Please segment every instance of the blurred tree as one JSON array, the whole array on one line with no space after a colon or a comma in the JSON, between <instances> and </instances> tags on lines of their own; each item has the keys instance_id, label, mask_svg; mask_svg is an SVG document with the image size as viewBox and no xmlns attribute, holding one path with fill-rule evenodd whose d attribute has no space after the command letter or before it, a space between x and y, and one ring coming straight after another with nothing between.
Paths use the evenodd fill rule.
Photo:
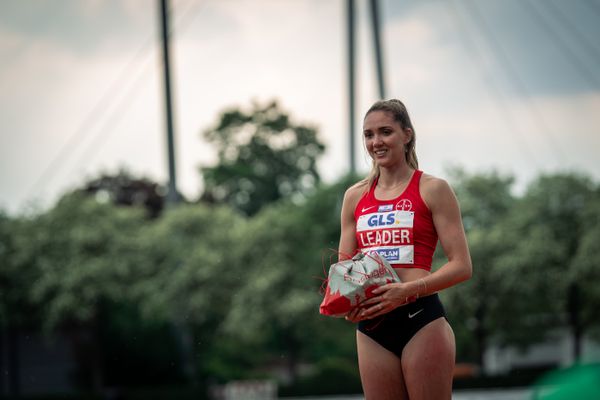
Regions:
<instances>
[{"instance_id":1,"label":"blurred tree","mask_svg":"<svg viewBox=\"0 0 600 400\"><path fill-rule=\"evenodd\" d=\"M121 170L115 175L104 174L87 182L81 190L85 193L93 195L100 201L109 201L117 205L134 206L140 206L145 207L149 216L154 219L159 216L163 209L166 195L165 189L158 184L146 178L135 178L125 170Z\"/></svg>"},{"instance_id":2,"label":"blurred tree","mask_svg":"<svg viewBox=\"0 0 600 400\"><path fill-rule=\"evenodd\" d=\"M240 257L238 250L241 232L246 220L229 208L194 204L167 210L160 219L145 231L142 237L143 258L141 270L136 281L131 283L130 292L137 300L147 320L174 320L179 329L185 327L183 339L188 342L184 346L194 350L194 359L186 368L193 374L199 364L201 378L207 379L204 361L210 358L210 353L221 333L221 324L229 309L234 294L243 282L246 261Z\"/></svg>"},{"instance_id":3,"label":"blurred tree","mask_svg":"<svg viewBox=\"0 0 600 400\"><path fill-rule=\"evenodd\" d=\"M32 305L25 294L29 292L32 283L36 276L36 272L31 260L21 250L27 243L32 227L31 221L24 217L10 217L0 211L0 326L15 324L21 326L31 326L37 324L37 316Z\"/></svg>"},{"instance_id":4,"label":"blurred tree","mask_svg":"<svg viewBox=\"0 0 600 400\"><path fill-rule=\"evenodd\" d=\"M514 177L501 175L495 171L486 173L468 174L460 169L456 168L450 171L452 184L460 204L462 216L471 254L474 270L472 278L466 283L443 292L443 296L447 299L449 314L456 332L458 355L463 359L474 359L481 367L485 368L483 356L490 336L494 331L490 328L491 320L496 313L505 311L501 300L504 296L504 288L501 283L502 273L494 263L495 258L505 250L498 229L498 222L505 218L513 207L516 200L510 192ZM436 264L443 264L447 260L439 250L436 254Z\"/></svg>"},{"instance_id":5,"label":"blurred tree","mask_svg":"<svg viewBox=\"0 0 600 400\"><path fill-rule=\"evenodd\" d=\"M248 215L253 215L265 205L281 198L303 195L315 188L319 181L316 164L317 158L324 152L324 145L318 140L316 128L292 123L288 114L281 110L278 103L274 101L264 107L255 103L248 112L237 109L230 109L223 112L217 124L204 132L204 137L217 148L218 159L216 166L201 168L204 184L202 199L211 202L223 202Z\"/></svg>"},{"instance_id":6,"label":"blurred tree","mask_svg":"<svg viewBox=\"0 0 600 400\"><path fill-rule=\"evenodd\" d=\"M586 265L587 261L593 262L598 260L588 246L588 240L598 234L586 223L586 218L595 218L598 191L588 177L576 174L563 173L541 176L529 185L525 194L511 211L510 215L501 223L503 227L502 243L505 250L493 262L504 274L497 282L510 289L502 299L502 306L511 312L496 314L495 322L500 338L504 341L525 346L545 339L556 332L556 327L569 326L569 322L577 321L577 328L571 325L577 342L581 336L583 325L578 325L583 321L569 313L577 311L582 315L595 313L600 304L594 301L598 294L578 300L578 307L569 306L575 299L573 290L579 291L575 295L582 295L581 288L586 286L586 295L596 293L596 289L589 290L589 283L581 278L588 276L596 276L597 272L591 272L595 265Z\"/></svg>"},{"instance_id":7,"label":"blurred tree","mask_svg":"<svg viewBox=\"0 0 600 400\"><path fill-rule=\"evenodd\" d=\"M306 202L301 205L301 216L299 217L305 236L303 240L302 251L311 251L307 256L307 264L297 266L301 270L306 269L310 271L313 282L308 290L312 294L316 286L322 284L322 279L326 279L330 264L337 261L337 251L339 243L341 207L345 190L359 180L358 176L348 175L329 185L320 185L313 195L308 196ZM353 325L342 319L332 318L318 315L311 335L307 335L303 346L308 361L315 363L315 370L312 375L318 379L330 381L340 374L345 375L351 368L357 375L355 330ZM322 385L317 392L316 388L312 393L336 394L330 391L326 393L326 385ZM353 382L347 380L344 386L350 391L359 380ZM312 311L317 315L318 311L318 303ZM341 366L337 372L333 372L334 366ZM318 302L322 301L322 293L319 293Z\"/></svg>"},{"instance_id":8,"label":"blurred tree","mask_svg":"<svg viewBox=\"0 0 600 400\"><path fill-rule=\"evenodd\" d=\"M19 331L26 329L34 329L39 326L40 314L27 296L37 275L35 267L31 261L21 250L26 245L30 235L31 224L24 218L12 218L0 211L0 368L4 376L0 381L0 394L19 395L20 389L20 382L18 362L19 358L17 342Z\"/></svg>"},{"instance_id":9,"label":"blurred tree","mask_svg":"<svg viewBox=\"0 0 600 400\"><path fill-rule=\"evenodd\" d=\"M311 237L313 237L316 245L321 249L332 249L337 250L340 233L340 217L343 198L345 190L355 183L359 181L360 177L349 175L341 178L332 184L320 184L315 191L306 198L306 201L299 205L306 220L305 225L309 225L312 231Z\"/></svg>"},{"instance_id":10,"label":"blurred tree","mask_svg":"<svg viewBox=\"0 0 600 400\"><path fill-rule=\"evenodd\" d=\"M339 218L343 193L354 178L347 178L334 185L319 187L316 192L300 204L287 201L266 207L249 221L243 235L244 240L240 242L246 279L234 297L227 321L228 330L246 342L261 343L267 347L273 359L286 361L287 375L292 382L298 377L298 366L301 361L316 360L325 356L347 356L350 360L354 355L354 331L350 325L342 321L320 316L318 310L321 299L319 288L326 276L330 261L334 261L338 258L331 248L336 249L339 236Z\"/></svg>"},{"instance_id":11,"label":"blurred tree","mask_svg":"<svg viewBox=\"0 0 600 400\"><path fill-rule=\"evenodd\" d=\"M103 386L102 361L98 335L99 315L105 301L120 302L126 300L130 283L136 279L133 275L139 253L139 247L136 241L137 234L144 221L142 211L130 208L117 208L110 204L100 203L77 192L63 196L55 207L31 221L35 226L20 250L34 262L38 275L32 282L30 294L32 302L39 308L47 333L59 327L69 335L82 373L81 382L98 390Z\"/></svg>"},{"instance_id":12,"label":"blurred tree","mask_svg":"<svg viewBox=\"0 0 600 400\"><path fill-rule=\"evenodd\" d=\"M582 352L580 340L584 332L588 332L600 341L600 324L597 317L600 306L600 290L597 284L600 280L600 223L600 187L595 187L593 199L585 204L581 214L581 232L576 253L569 271L569 280L573 285L569 288L571 296L567 305L569 314L569 322L575 338L574 345L574 355L578 358Z\"/></svg>"},{"instance_id":13,"label":"blurred tree","mask_svg":"<svg viewBox=\"0 0 600 400\"><path fill-rule=\"evenodd\" d=\"M311 332L318 314L318 283L312 278L320 269L319 250L314 248L314 243L310 238L310 226L301 219L299 207L291 203L273 205L251 219L245 231L245 240L240 244L245 267L245 280L242 287L234 296L227 323L230 332L247 341L257 341L270 348L271 354L281 354L280 358L286 361L290 379L294 380L297 376L297 369L306 339L306 332Z\"/></svg>"},{"instance_id":14,"label":"blurred tree","mask_svg":"<svg viewBox=\"0 0 600 400\"><path fill-rule=\"evenodd\" d=\"M13 255L15 251L13 241L13 221L3 213L0 213L0 265L2 265L2 269L0 269L0 300L0 326L6 326L10 312L12 300L11 295L8 291L9 288L13 286L11 281L14 277Z\"/></svg>"}]
</instances>

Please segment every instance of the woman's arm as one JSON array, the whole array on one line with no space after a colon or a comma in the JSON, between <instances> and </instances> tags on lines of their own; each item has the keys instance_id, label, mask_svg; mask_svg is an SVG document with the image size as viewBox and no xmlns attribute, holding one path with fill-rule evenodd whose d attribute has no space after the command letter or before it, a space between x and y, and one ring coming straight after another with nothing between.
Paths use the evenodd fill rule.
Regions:
<instances>
[{"instance_id":1,"label":"woman's arm","mask_svg":"<svg viewBox=\"0 0 600 400\"><path fill-rule=\"evenodd\" d=\"M431 210L434 224L443 250L449 261L429 276L423 278L426 284L427 293L417 293L422 295L436 292L455 285L470 278L472 274L472 265L457 198L451 188L445 180L428 176L423 183L422 197Z\"/></svg>"},{"instance_id":2,"label":"woman's arm","mask_svg":"<svg viewBox=\"0 0 600 400\"><path fill-rule=\"evenodd\" d=\"M356 222L354 218L354 211L355 209L361 194L360 187L356 184L345 191L341 213L341 231L338 251L339 259L342 260L352 258L357 249L356 234Z\"/></svg>"},{"instance_id":3,"label":"woman's arm","mask_svg":"<svg viewBox=\"0 0 600 400\"><path fill-rule=\"evenodd\" d=\"M356 222L354 218L354 211L359 200L364 188L360 183L351 187L345 192L341 214L341 231L338 252L340 260L349 259L354 255L357 249L356 232ZM347 320L354 322L358 322L358 316L361 311L361 307L356 307L345 316Z\"/></svg>"}]
</instances>

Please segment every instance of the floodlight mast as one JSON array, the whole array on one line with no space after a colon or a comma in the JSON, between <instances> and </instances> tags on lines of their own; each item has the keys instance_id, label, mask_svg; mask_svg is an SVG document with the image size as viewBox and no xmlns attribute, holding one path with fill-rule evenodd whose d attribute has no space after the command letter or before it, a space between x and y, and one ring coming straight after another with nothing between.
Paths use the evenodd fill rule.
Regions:
<instances>
[{"instance_id":1,"label":"floodlight mast","mask_svg":"<svg viewBox=\"0 0 600 400\"><path fill-rule=\"evenodd\" d=\"M347 24L347 55L348 69L347 73L348 77L348 124L349 136L348 140L349 146L349 172L353 175L356 171L355 142L355 105L356 101L355 78L355 50L356 46L355 33L355 5L354 0L347 0L346 4ZM376 64L378 95L380 99L385 99L385 84L383 54L381 35L379 5L378 0L370 0L371 21L372 33Z\"/></svg>"},{"instance_id":2,"label":"floodlight mast","mask_svg":"<svg viewBox=\"0 0 600 400\"><path fill-rule=\"evenodd\" d=\"M177 191L176 174L176 165L173 120L173 107L171 98L170 64L169 57L169 36L168 0L160 0L161 20L162 45L163 59L165 106L165 117L167 138L168 164L169 179L168 186L168 191L166 200L168 205L172 205L178 203L180 199Z\"/></svg>"},{"instance_id":3,"label":"floodlight mast","mask_svg":"<svg viewBox=\"0 0 600 400\"><path fill-rule=\"evenodd\" d=\"M355 140L354 136L355 132L355 70L354 66L355 62L355 13L354 0L347 0L347 15L348 61L348 96L349 148L349 173L354 174L356 170L355 151Z\"/></svg>"}]
</instances>

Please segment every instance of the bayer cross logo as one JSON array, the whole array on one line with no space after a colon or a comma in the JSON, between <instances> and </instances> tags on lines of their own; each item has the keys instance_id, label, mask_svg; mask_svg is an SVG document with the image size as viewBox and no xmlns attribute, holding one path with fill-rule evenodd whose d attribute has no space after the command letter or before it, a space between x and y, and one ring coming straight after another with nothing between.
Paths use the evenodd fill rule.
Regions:
<instances>
[{"instance_id":1,"label":"bayer cross logo","mask_svg":"<svg viewBox=\"0 0 600 400\"><path fill-rule=\"evenodd\" d=\"M405 211L410 211L412 208L412 204L410 200L408 199L402 199L398 201L395 208L396 210Z\"/></svg>"}]
</instances>

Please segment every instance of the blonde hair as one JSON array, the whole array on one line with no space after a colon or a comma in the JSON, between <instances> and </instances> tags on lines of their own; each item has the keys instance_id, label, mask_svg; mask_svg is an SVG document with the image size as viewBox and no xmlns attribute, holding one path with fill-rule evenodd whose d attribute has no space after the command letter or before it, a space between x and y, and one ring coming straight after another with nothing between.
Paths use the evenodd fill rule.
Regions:
<instances>
[{"instance_id":1,"label":"blonde hair","mask_svg":"<svg viewBox=\"0 0 600 400\"><path fill-rule=\"evenodd\" d=\"M406 144L405 151L405 158L408 165L412 168L416 170L418 169L418 161L416 153L416 138L414 129L408 112L405 106L400 100L394 99L388 100L381 100L374 103L365 114L365 118L370 113L376 111L383 111L391 114L396 122L398 122L403 130L408 128L411 129L412 133L410 141ZM379 168L373 159L371 171L364 182L368 184L369 189L380 173Z\"/></svg>"}]
</instances>

